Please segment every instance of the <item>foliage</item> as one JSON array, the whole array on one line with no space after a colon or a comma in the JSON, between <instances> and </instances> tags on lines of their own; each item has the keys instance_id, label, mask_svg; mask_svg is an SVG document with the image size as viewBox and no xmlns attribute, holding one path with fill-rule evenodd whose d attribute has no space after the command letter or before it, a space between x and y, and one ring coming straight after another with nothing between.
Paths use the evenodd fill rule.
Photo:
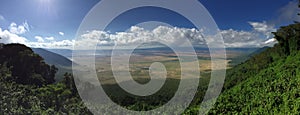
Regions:
<instances>
[{"instance_id":1,"label":"foliage","mask_svg":"<svg viewBox=\"0 0 300 115\"><path fill-rule=\"evenodd\" d=\"M0 64L4 65L8 68L10 68L12 75L11 79L17 83L24 84L29 84L38 86L42 86L48 84L54 83L55 81L54 79L57 68L53 65L51 66L45 63L43 59L39 55L35 54L32 50L24 45L18 44L8 44L3 46L4 47L0 49Z\"/></svg>"},{"instance_id":2,"label":"foliage","mask_svg":"<svg viewBox=\"0 0 300 115\"><path fill-rule=\"evenodd\" d=\"M6 44L0 51L0 113L11 114L91 114L87 108L84 105L77 92L74 81L73 76L70 74L66 73L63 81L55 83L54 76L57 70L55 66L51 66L45 63L42 58L38 55L33 53L31 49L23 45L17 44Z\"/></svg>"},{"instance_id":3,"label":"foliage","mask_svg":"<svg viewBox=\"0 0 300 115\"><path fill-rule=\"evenodd\" d=\"M300 114L300 91L298 87L300 84L300 67L297 65L300 65L300 24L296 23L288 26L282 27L276 32L274 32L275 37L279 43L263 52L254 56L250 59L242 64L239 65L230 70L228 73L225 84L223 94L221 94L214 108L209 112L212 114L268 114L272 113L275 114Z\"/></svg>"},{"instance_id":4,"label":"foliage","mask_svg":"<svg viewBox=\"0 0 300 115\"><path fill-rule=\"evenodd\" d=\"M228 71L223 90L214 107L208 114L300 114L300 91L298 87L300 84L300 57L300 24L296 23L285 27L281 27L277 32L274 32L275 38L280 42L271 48L267 48L260 53L254 55L248 60L234 67ZM3 49L0 49L0 99L0 112L10 114L91 114L84 105L78 94L75 86L74 79L71 74L65 73L63 81L55 83L54 76L57 70L54 66L50 66L45 63L41 57L33 53L31 49L21 45L14 44L4 45ZM113 101L126 108L131 110L142 111L150 110L159 107L169 101L177 90L178 86L180 80L168 79L162 89L156 94L146 97L142 97L131 95L122 90L117 84L102 86L111 99ZM197 114L200 108L198 106L203 99L210 78L205 75L201 75L207 77L202 77L199 84L198 91L192 103L184 114ZM116 108L109 105L98 105L98 109ZM84 83L83 88L96 89L92 84ZM180 108L180 105L173 105L173 108ZM176 113L176 111L166 112L167 113ZM185 93L189 93L188 88Z\"/></svg>"}]
</instances>

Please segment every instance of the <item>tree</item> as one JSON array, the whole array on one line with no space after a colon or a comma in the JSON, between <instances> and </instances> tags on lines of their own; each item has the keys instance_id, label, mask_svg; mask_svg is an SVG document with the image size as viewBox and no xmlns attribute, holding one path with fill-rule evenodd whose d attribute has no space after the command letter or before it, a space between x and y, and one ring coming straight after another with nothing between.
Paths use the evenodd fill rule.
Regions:
<instances>
[{"instance_id":1,"label":"tree","mask_svg":"<svg viewBox=\"0 0 300 115\"><path fill-rule=\"evenodd\" d=\"M24 46L26 45L16 44L7 44L2 46L4 47L0 49L0 64L4 64L6 63L7 68L11 68L12 76L13 81L23 84L34 85L40 86L50 84L55 82L55 73L57 72L57 68L53 65L51 66L45 63L44 59L40 56L34 53L31 48Z\"/></svg>"},{"instance_id":2,"label":"tree","mask_svg":"<svg viewBox=\"0 0 300 115\"><path fill-rule=\"evenodd\" d=\"M64 74L64 78L63 82L66 86L66 88L70 89L72 93L73 96L77 95L77 93L78 95L76 86L73 75L70 73L66 73Z\"/></svg>"}]
</instances>

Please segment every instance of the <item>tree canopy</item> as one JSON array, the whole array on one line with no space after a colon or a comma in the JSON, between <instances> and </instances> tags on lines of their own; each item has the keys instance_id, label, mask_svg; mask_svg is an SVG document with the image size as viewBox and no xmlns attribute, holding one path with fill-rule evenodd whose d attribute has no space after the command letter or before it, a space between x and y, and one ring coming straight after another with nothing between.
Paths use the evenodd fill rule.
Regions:
<instances>
[{"instance_id":1,"label":"tree canopy","mask_svg":"<svg viewBox=\"0 0 300 115\"><path fill-rule=\"evenodd\" d=\"M8 45L4 45L2 49L0 49L0 64L5 66L11 70L12 74L11 78L6 79L10 81L12 80L18 83L24 84L28 84L40 86L53 83L55 82L54 76L55 78L55 73L57 72L57 68L53 65L49 65L45 63L43 58L36 54L29 48L24 45L18 44L6 44Z\"/></svg>"}]
</instances>

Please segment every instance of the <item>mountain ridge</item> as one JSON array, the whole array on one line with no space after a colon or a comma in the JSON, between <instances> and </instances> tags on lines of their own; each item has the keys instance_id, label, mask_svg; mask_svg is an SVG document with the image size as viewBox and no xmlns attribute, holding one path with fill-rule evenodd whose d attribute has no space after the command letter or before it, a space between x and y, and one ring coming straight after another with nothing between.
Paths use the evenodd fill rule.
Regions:
<instances>
[{"instance_id":1,"label":"mountain ridge","mask_svg":"<svg viewBox=\"0 0 300 115\"><path fill-rule=\"evenodd\" d=\"M61 55L50 51L45 49L39 48L32 48L33 51L38 54L42 57L43 57L46 62L47 63L53 65L68 66L66 67L72 66L72 61L65 57Z\"/></svg>"}]
</instances>

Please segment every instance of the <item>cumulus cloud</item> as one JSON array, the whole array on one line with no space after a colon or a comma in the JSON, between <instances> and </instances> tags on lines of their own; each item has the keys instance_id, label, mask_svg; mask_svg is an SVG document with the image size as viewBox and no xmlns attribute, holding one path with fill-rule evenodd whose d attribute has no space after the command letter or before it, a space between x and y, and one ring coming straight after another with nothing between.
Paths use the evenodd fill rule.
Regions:
<instances>
[{"instance_id":1,"label":"cumulus cloud","mask_svg":"<svg viewBox=\"0 0 300 115\"><path fill-rule=\"evenodd\" d=\"M201 31L194 29L181 28L173 27L160 26L152 30L147 30L143 28L135 26L133 26L126 32L119 32L112 34L108 33L104 31L96 31L98 30L91 31L85 34L81 35L81 39L77 40L76 43L79 44L83 44L88 47L93 45L94 43L98 43L98 45L116 45L114 44L122 45L126 45L137 44L146 43L157 42L166 43L170 45L174 45L179 46L185 45L185 41L189 40L193 42L203 42L204 40Z\"/></svg>"},{"instance_id":2,"label":"cumulus cloud","mask_svg":"<svg viewBox=\"0 0 300 115\"><path fill-rule=\"evenodd\" d=\"M20 36L20 34L24 34L25 32L29 31L29 27L27 22L25 21L22 25L18 25L15 23L11 23L9 27L8 26L8 30L2 30L2 28L0 28L0 37L3 39L0 39L0 43L16 43L27 44L25 43L29 41L24 37ZM3 15L2 18L4 19ZM1 19L1 14L0 17Z\"/></svg>"},{"instance_id":3,"label":"cumulus cloud","mask_svg":"<svg viewBox=\"0 0 300 115\"><path fill-rule=\"evenodd\" d=\"M221 32L223 36L226 47L254 47L271 46L278 42L274 39L273 40L274 35L271 33L273 32L277 31L276 30L274 26L269 24L265 21L261 22L250 22L248 23L252 26L252 30L250 31L239 31L231 29L227 30L222 30Z\"/></svg>"},{"instance_id":4,"label":"cumulus cloud","mask_svg":"<svg viewBox=\"0 0 300 115\"><path fill-rule=\"evenodd\" d=\"M225 30L221 31L222 37L223 35L224 42L227 48L228 47L258 47L262 41L263 40L259 38L259 34L257 34L253 32L241 31L234 30L232 29L228 29L230 30Z\"/></svg>"},{"instance_id":5,"label":"cumulus cloud","mask_svg":"<svg viewBox=\"0 0 300 115\"><path fill-rule=\"evenodd\" d=\"M264 35L268 38L272 38L273 36L272 32L275 32L276 30L274 26L274 25L267 24L266 21L262 21L264 22L250 22L248 23L252 26L253 30L259 33L265 34Z\"/></svg>"},{"instance_id":6,"label":"cumulus cloud","mask_svg":"<svg viewBox=\"0 0 300 115\"><path fill-rule=\"evenodd\" d=\"M39 42L44 42L44 39L40 36L35 36L35 39Z\"/></svg>"},{"instance_id":7,"label":"cumulus cloud","mask_svg":"<svg viewBox=\"0 0 300 115\"><path fill-rule=\"evenodd\" d=\"M38 48L42 48L57 49L72 49L74 42L74 40L61 40L63 41L59 41L45 42L42 43L38 42L29 42L25 45L31 46L30 47Z\"/></svg>"},{"instance_id":8,"label":"cumulus cloud","mask_svg":"<svg viewBox=\"0 0 300 115\"><path fill-rule=\"evenodd\" d=\"M24 44L28 41L27 39L16 34L12 33L11 32L7 30L2 30L0 27L0 37L3 39L0 39L0 43L20 43Z\"/></svg>"},{"instance_id":9,"label":"cumulus cloud","mask_svg":"<svg viewBox=\"0 0 300 115\"><path fill-rule=\"evenodd\" d=\"M160 26L151 30L147 30L143 28L135 26L131 27L128 31L124 32L111 33L103 31L94 30L86 33L80 36L76 41L72 40L68 40L56 41L54 37L47 37L37 36L33 37L38 41L36 42L28 41L26 38L19 35L20 33L24 33L22 28L13 23L12 23L10 27L21 28L20 31L17 32L9 30L4 30L0 29L0 37L3 38L0 42L5 43L21 43L27 45L31 47L50 48L55 48L72 49L75 43L80 46L91 48L97 43L99 47L104 46L113 46L117 44L124 46L128 46L132 44L150 43L157 42L166 43L170 45L179 46L185 46L188 39L193 45L202 46L206 46L207 42L211 42L215 36L206 36L202 34L204 30L174 27ZM265 22L249 22L253 29L249 31L242 31L230 29L228 30L220 30L220 32L223 36L225 47L254 47L271 46L277 42L270 33L275 30L274 26L270 26ZM26 28L24 31L28 31ZM22 26L27 24L23 24Z\"/></svg>"},{"instance_id":10,"label":"cumulus cloud","mask_svg":"<svg viewBox=\"0 0 300 115\"><path fill-rule=\"evenodd\" d=\"M9 31L14 34L23 34L27 32L28 30L29 32L29 26L27 22L25 22L21 25L17 25L17 24L13 22L14 23L11 23L9 27Z\"/></svg>"},{"instance_id":11,"label":"cumulus cloud","mask_svg":"<svg viewBox=\"0 0 300 115\"><path fill-rule=\"evenodd\" d=\"M39 36L35 36L35 39L39 42L45 42L45 40L50 41L54 41L56 39L53 37L45 37Z\"/></svg>"},{"instance_id":12,"label":"cumulus cloud","mask_svg":"<svg viewBox=\"0 0 300 115\"><path fill-rule=\"evenodd\" d=\"M59 35L64 36L64 33L63 32L59 32Z\"/></svg>"},{"instance_id":13,"label":"cumulus cloud","mask_svg":"<svg viewBox=\"0 0 300 115\"><path fill-rule=\"evenodd\" d=\"M47 37L35 36L35 39L37 39L37 42L30 42L32 41L26 42L25 46L26 45L30 47L39 48L55 49L72 49L73 47L73 45L75 41L73 40L69 40L55 41L55 38L53 37Z\"/></svg>"},{"instance_id":14,"label":"cumulus cloud","mask_svg":"<svg viewBox=\"0 0 300 115\"><path fill-rule=\"evenodd\" d=\"M46 37L44 38L40 36L36 36L34 37L37 41L38 42L34 42L30 41L24 37L21 36L16 33L13 33L9 30L2 30L2 28L0 28L0 38L1 36L0 43L10 44L8 43L17 43L24 44L30 47L43 48L49 48L66 49L72 49L74 42L74 40L70 40L54 41L54 37ZM48 40L50 40L50 42L46 42L45 39Z\"/></svg>"},{"instance_id":15,"label":"cumulus cloud","mask_svg":"<svg viewBox=\"0 0 300 115\"><path fill-rule=\"evenodd\" d=\"M28 25L27 22L26 22L21 25L17 25L16 23L11 23L11 24L8 28L8 30L2 30L2 28L0 28L0 38L1 36L0 43L10 44L8 43L17 43L24 44L30 47L43 48L49 48L66 49L72 49L74 42L74 40L70 40L54 41L56 39L53 37L47 37L37 36L33 37L38 41L36 42L34 42L29 40L24 37L23 37L19 34L22 34L28 31L29 31ZM48 40L48 42L47 42L44 40Z\"/></svg>"},{"instance_id":16,"label":"cumulus cloud","mask_svg":"<svg viewBox=\"0 0 300 115\"><path fill-rule=\"evenodd\" d=\"M114 45L116 44L121 45L125 45L154 42L158 41L162 43L166 43L177 46L184 46L187 38L193 45L197 45L201 46L206 45L209 40L203 38L213 38L213 36L204 36L202 33L203 30L192 29L172 27L160 26L152 30L145 30L144 28L133 26L128 31L124 32L119 32L112 34L103 31L99 31L95 30L82 35L80 39L76 41L76 44L81 44L88 47L94 45L94 43L98 43L99 46L110 45ZM262 47L267 45L271 46L276 43L276 40L273 40L273 36L271 32L276 30L274 26L270 26L265 22L249 22L253 29L250 31L240 31L231 29L227 30L222 30L220 31L224 39L225 47Z\"/></svg>"},{"instance_id":17,"label":"cumulus cloud","mask_svg":"<svg viewBox=\"0 0 300 115\"><path fill-rule=\"evenodd\" d=\"M266 21L262 22L263 23L259 22L249 22L249 23L253 28L255 31L259 32L264 33L272 31L274 31L274 26L270 26L266 24Z\"/></svg>"}]
</instances>

